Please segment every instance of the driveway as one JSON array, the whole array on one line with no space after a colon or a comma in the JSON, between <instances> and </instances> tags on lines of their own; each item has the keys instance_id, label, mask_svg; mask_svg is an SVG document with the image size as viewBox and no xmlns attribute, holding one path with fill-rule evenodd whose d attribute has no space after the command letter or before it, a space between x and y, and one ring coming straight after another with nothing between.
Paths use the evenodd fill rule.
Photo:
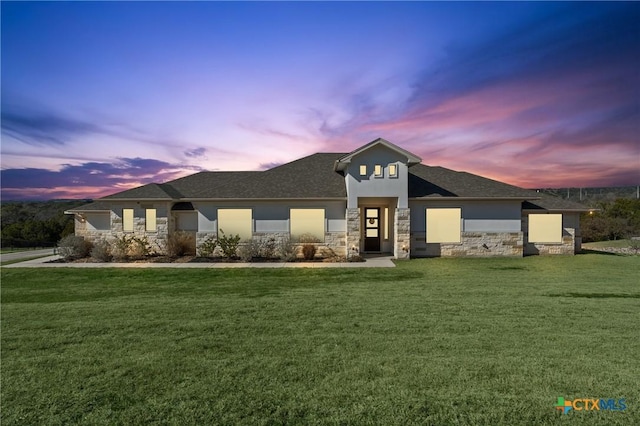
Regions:
<instances>
[{"instance_id":1,"label":"driveway","mask_svg":"<svg viewBox=\"0 0 640 426\"><path fill-rule=\"evenodd\" d=\"M48 248L46 249L34 250L20 251L12 253L0 254L0 262L4 262L21 259L25 259L40 256L45 256L54 254L53 248Z\"/></svg>"}]
</instances>

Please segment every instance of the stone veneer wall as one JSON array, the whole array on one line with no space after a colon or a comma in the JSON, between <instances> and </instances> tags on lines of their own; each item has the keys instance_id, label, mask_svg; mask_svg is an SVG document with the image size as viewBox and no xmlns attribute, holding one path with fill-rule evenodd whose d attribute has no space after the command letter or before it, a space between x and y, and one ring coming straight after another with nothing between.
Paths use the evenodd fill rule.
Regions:
<instances>
[{"instance_id":1,"label":"stone veneer wall","mask_svg":"<svg viewBox=\"0 0 640 426\"><path fill-rule=\"evenodd\" d=\"M346 232L326 232L324 242L310 243L317 247L317 256L324 257L330 257L334 255L341 256L346 256ZM284 240L288 239L290 234L287 232L266 232L264 233L253 233L252 239L256 241L263 242L267 241L272 238L276 241L276 248ZM217 239L217 234L214 230L209 232L196 232L196 248L210 236ZM297 243L298 257L302 257L302 245ZM220 249L216 248L216 253L221 254Z\"/></svg>"},{"instance_id":2,"label":"stone veneer wall","mask_svg":"<svg viewBox=\"0 0 640 426\"><path fill-rule=\"evenodd\" d=\"M398 208L395 210L394 225L394 234L395 238L394 245L394 257L397 259L407 259L410 257L411 249L410 217L410 208Z\"/></svg>"},{"instance_id":3,"label":"stone veneer wall","mask_svg":"<svg viewBox=\"0 0 640 426\"><path fill-rule=\"evenodd\" d=\"M110 218L111 230L92 230L88 229L86 221L82 221L78 215L74 215L75 227L75 235L82 236L87 240L93 242L100 240L112 241L120 238L125 235L129 236L146 237L153 251L162 254L166 253L166 245L168 234L168 221L166 216L156 216L156 232L146 232L146 221L144 215L140 217L138 209L134 209L134 232L123 232L122 218L112 210L110 213Z\"/></svg>"},{"instance_id":4,"label":"stone veneer wall","mask_svg":"<svg viewBox=\"0 0 640 426\"><path fill-rule=\"evenodd\" d=\"M522 228L524 236L524 255L572 255L580 251L581 245L581 238L579 228L569 227L567 222L567 218L563 213L563 218L562 243L532 243L528 242L528 214L522 216Z\"/></svg>"},{"instance_id":5,"label":"stone veneer wall","mask_svg":"<svg viewBox=\"0 0 640 426\"><path fill-rule=\"evenodd\" d=\"M422 233L412 233L411 236L413 243L411 253L413 257L489 257L495 256L506 257L523 257L523 232L461 232L461 243L426 243L426 235L423 231Z\"/></svg>"},{"instance_id":6,"label":"stone veneer wall","mask_svg":"<svg viewBox=\"0 0 640 426\"><path fill-rule=\"evenodd\" d=\"M349 254L347 256L360 255L360 208L347 208L346 213L347 228L346 237L346 249Z\"/></svg>"}]
</instances>

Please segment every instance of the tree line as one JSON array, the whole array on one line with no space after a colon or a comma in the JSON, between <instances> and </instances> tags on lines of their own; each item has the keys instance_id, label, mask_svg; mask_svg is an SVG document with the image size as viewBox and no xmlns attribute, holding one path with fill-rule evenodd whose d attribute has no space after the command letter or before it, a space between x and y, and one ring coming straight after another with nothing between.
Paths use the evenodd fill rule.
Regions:
<instances>
[{"instance_id":1,"label":"tree line","mask_svg":"<svg viewBox=\"0 0 640 426\"><path fill-rule=\"evenodd\" d=\"M74 233L74 226L73 215L65 215L64 211L86 204L89 200L52 200L48 201L19 202L15 201L3 202L0 208L1 226L1 244L2 248L52 247L63 237Z\"/></svg>"},{"instance_id":2,"label":"tree line","mask_svg":"<svg viewBox=\"0 0 640 426\"><path fill-rule=\"evenodd\" d=\"M619 198L613 201L600 201L594 206L597 210L590 213L586 213L582 215L581 222L582 242L587 242L613 240L635 237L640 237L640 199Z\"/></svg>"}]
</instances>

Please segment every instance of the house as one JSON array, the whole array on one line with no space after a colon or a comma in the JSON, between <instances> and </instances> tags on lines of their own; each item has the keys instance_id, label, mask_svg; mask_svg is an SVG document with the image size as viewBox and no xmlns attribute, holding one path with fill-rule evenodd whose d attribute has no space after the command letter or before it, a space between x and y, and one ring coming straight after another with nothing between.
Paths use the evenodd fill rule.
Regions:
<instances>
[{"instance_id":1,"label":"house","mask_svg":"<svg viewBox=\"0 0 640 426\"><path fill-rule=\"evenodd\" d=\"M443 256L520 256L534 254L574 254L580 250L580 213L588 210L581 205L472 174L423 164L421 158L383 139L377 139L349 153L317 153L265 171L241 172L202 172L161 184L153 183L104 197L92 203L66 212L75 216L75 233L89 239L112 239L126 234L143 235L160 248L172 232L181 231L195 233L196 245L221 232L240 235L243 240L313 238L320 248L342 256L371 253L391 253L396 258Z\"/></svg>"}]
</instances>

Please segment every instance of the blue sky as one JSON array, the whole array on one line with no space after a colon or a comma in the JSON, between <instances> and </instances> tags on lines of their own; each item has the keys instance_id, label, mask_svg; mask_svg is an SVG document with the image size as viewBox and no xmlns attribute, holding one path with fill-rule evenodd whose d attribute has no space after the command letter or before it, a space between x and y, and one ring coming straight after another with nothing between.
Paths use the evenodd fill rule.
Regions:
<instances>
[{"instance_id":1,"label":"blue sky","mask_svg":"<svg viewBox=\"0 0 640 426\"><path fill-rule=\"evenodd\" d=\"M414 2L249 2L2 2L2 199L98 197L149 182L162 182L201 170L259 170L316 152L348 152L380 136L421 156L424 163L468 171L526 187L636 185L640 177L640 3Z\"/></svg>"}]
</instances>

